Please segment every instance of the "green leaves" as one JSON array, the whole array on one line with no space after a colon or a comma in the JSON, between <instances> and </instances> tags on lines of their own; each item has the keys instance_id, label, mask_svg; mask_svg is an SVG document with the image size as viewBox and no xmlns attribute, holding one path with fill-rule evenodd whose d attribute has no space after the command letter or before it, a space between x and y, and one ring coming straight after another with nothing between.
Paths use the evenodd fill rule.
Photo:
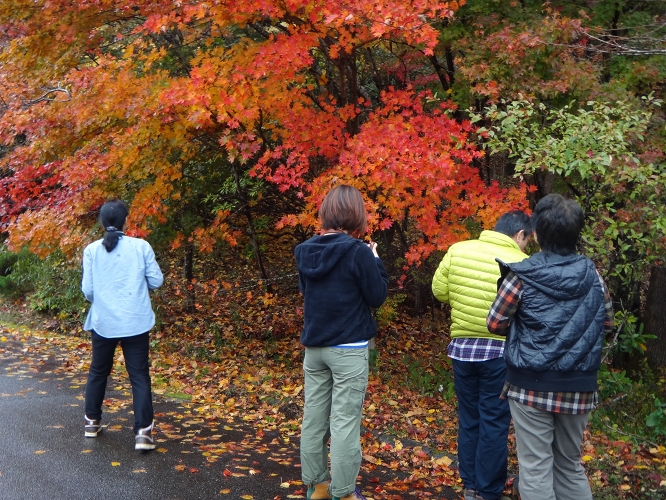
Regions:
<instances>
[{"instance_id":1,"label":"green leaves","mask_svg":"<svg viewBox=\"0 0 666 500\"><path fill-rule=\"evenodd\" d=\"M530 174L540 170L547 170L565 177L574 175L583 180L605 175L616 160L628 166L640 163L632 147L632 141L642 141L644 132L651 117L650 109L637 108L628 102L619 101L612 104L588 100L585 107L576 108L574 102L559 109L549 109L542 103L536 104L527 100L517 100L505 104L506 111L495 105L490 106L485 116L496 124L490 128L479 130L488 137L488 147L492 153L507 152L516 162L516 172ZM660 101L650 98L648 104L659 105ZM476 122L482 118L478 113L472 113Z\"/></svg>"},{"instance_id":2,"label":"green leaves","mask_svg":"<svg viewBox=\"0 0 666 500\"><path fill-rule=\"evenodd\" d=\"M585 254L594 260L607 280L615 302L623 305L622 314L632 318L640 317L640 290L648 266L666 259L666 192L666 170L663 165L651 163L645 159L663 159L663 155L649 154L652 145L644 142L647 136L654 141L655 131L651 127L652 111L662 103L650 95L641 100L608 102L589 100L582 106L573 101L562 108L550 108L543 104L522 99L491 106L484 116L473 112L473 118L477 123L484 118L491 123L479 133L485 134L487 148L493 153L506 153L515 163L516 175L538 176L543 170L556 174L556 189L576 197L583 207L587 220L582 235L582 246ZM645 349L645 340L652 337L643 334L642 325L631 322L621 322L616 352L642 356Z\"/></svg>"}]
</instances>

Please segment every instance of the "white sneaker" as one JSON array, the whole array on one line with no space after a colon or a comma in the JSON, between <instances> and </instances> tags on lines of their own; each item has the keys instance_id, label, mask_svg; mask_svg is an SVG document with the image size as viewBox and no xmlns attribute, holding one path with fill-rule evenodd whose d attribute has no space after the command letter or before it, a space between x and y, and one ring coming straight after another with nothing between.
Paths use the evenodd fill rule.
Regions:
<instances>
[{"instance_id":1,"label":"white sneaker","mask_svg":"<svg viewBox=\"0 0 666 500\"><path fill-rule=\"evenodd\" d=\"M100 420L93 420L84 415L84 436L86 437L95 438L101 432L102 428Z\"/></svg>"},{"instance_id":2,"label":"white sneaker","mask_svg":"<svg viewBox=\"0 0 666 500\"><path fill-rule=\"evenodd\" d=\"M139 429L135 437L135 450L154 450L156 446L155 445L152 436L153 422L151 425L145 428Z\"/></svg>"}]
</instances>

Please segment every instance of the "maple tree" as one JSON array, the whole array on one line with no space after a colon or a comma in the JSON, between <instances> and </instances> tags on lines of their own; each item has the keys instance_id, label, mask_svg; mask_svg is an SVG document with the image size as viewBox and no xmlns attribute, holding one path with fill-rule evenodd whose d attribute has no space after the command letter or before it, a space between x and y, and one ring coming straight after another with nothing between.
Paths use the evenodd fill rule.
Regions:
<instances>
[{"instance_id":1,"label":"maple tree","mask_svg":"<svg viewBox=\"0 0 666 500\"><path fill-rule=\"evenodd\" d=\"M474 131L467 122L449 116L452 106L433 95L419 72L437 46L438 33L432 22L453 17L459 2L377 0L370 4L304 1L278 2L72 2L64 0L34 5L20 0L4 3L0 10L5 36L0 79L12 91L7 97L0 137L7 148L4 157L3 222L11 249L26 246L43 256L57 247L72 255L89 236L92 214L104 199L115 196L131 199L132 233L143 237L156 230L175 247L183 245L206 253L219 241L236 244L240 234L229 217L243 217L242 232L256 233L255 216L282 192L282 212L272 211L267 219L279 229L295 224L312 229L318 202L333 182L349 182L362 187L372 212L370 231L385 231L400 222L408 265L418 264L432 252L470 235L467 221L474 219L489 227L502 208L526 205L522 188L479 179L472 162L482 156L468 136ZM66 89L67 100L54 91L41 101L27 99L41 87ZM252 195L241 187L250 184L252 176L267 180ZM225 195L229 182L235 184L235 205ZM254 254L261 253L257 237L253 235Z\"/></svg>"},{"instance_id":2,"label":"maple tree","mask_svg":"<svg viewBox=\"0 0 666 500\"><path fill-rule=\"evenodd\" d=\"M425 280L438 256L453 242L475 236L507 208L524 207L555 188L555 169L536 168L516 179L514 159L483 153L486 140L466 118L470 105L485 118L479 125L494 126L487 110L504 99L524 99L558 109L592 100L624 101L656 89L666 71L658 50L665 17L652 5L639 2L517 2L501 3L485 0L458 2L376 0L367 4L305 0L248 2L70 1L33 2L14 0L1 5L0 81L3 87L0 164L0 220L12 249L26 246L43 257L58 247L66 255L75 255L92 236L95 209L113 195L132 201L131 232L182 252L187 284L187 309L193 310L194 258L241 243L264 279L270 278L263 254L269 244L287 234L300 242L315 231L317 207L326 191L335 183L346 182L361 188L371 209L370 233L385 244L397 276L411 269L412 283ZM658 165L663 138L654 126L648 133L644 152ZM608 44L630 47L651 36L652 49L643 55L625 49L607 55ZM571 178L566 189L581 190Z\"/></svg>"},{"instance_id":3,"label":"maple tree","mask_svg":"<svg viewBox=\"0 0 666 500\"><path fill-rule=\"evenodd\" d=\"M631 1L622 9L607 1L587 6L584 16L572 2L536 3L454 2L377 0L366 5L317 1L209 2L110 1L80 2L61 0L41 3L13 0L0 7L3 35L0 77L5 90L0 141L3 145L3 223L14 249L26 245L43 256L59 246L70 255L86 240L93 210L106 198L116 195L132 200L133 234L144 236L154 230L174 246L209 252L220 241L235 245L246 232L265 278L255 218L281 229L298 223L311 232L318 201L332 182L355 182L366 194L372 210L371 231L400 230L400 245L409 264L420 264L433 251L469 236L470 220L490 228L499 210L525 205L524 189L504 176L491 174L491 160L477 152L462 113L439 95L448 95L463 108L474 103L478 110L502 97L522 96L560 102L564 96L586 98L602 92L600 77L609 62L585 51L606 28L639 37L646 27L638 22L652 15L658 29L662 20L649 7ZM659 81L659 69L643 73L639 85ZM252 175L269 181L248 191ZM445 109L453 111L451 121L438 118ZM373 150L378 135L385 141L381 151ZM445 155L456 168L442 168ZM418 122L424 138L409 128ZM419 168L404 168L403 161Z\"/></svg>"}]
</instances>

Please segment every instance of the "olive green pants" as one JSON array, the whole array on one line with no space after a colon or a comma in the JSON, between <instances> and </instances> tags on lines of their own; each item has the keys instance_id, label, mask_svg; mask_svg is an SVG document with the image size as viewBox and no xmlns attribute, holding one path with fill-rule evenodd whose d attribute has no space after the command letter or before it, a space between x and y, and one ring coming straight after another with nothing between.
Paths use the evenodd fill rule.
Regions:
<instances>
[{"instance_id":1,"label":"olive green pants","mask_svg":"<svg viewBox=\"0 0 666 500\"><path fill-rule=\"evenodd\" d=\"M331 492L334 497L345 497L354 492L362 458L360 442L360 425L364 397L368 381L368 348L306 347L304 365L305 389L305 402L301 433L301 462L303 483L307 485L325 482L331 479ZM330 436L330 474L328 467L328 442Z\"/></svg>"}]
</instances>

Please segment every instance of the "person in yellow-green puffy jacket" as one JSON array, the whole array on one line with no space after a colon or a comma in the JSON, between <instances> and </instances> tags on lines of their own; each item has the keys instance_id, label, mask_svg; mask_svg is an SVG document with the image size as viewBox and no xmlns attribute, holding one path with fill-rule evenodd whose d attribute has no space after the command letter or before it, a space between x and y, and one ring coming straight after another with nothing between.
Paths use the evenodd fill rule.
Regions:
<instances>
[{"instance_id":1,"label":"person in yellow-green puffy jacket","mask_svg":"<svg viewBox=\"0 0 666 500\"><path fill-rule=\"evenodd\" d=\"M512 263L528 258L524 252L532 233L529 216L518 209L501 215L493 230L484 230L478 239L462 241L451 246L441 262L433 278L432 290L437 300L450 304L452 321L450 330L452 340L448 347L448 355L452 360L455 389L458 401L458 450L459 472L464 485L464 500L500 500L506 483L508 450L507 441L511 416L507 400L500 398L506 376L506 366L503 358L505 337L489 333L486 324L486 318L497 293L497 282L501 275L495 258Z\"/></svg>"}]
</instances>

